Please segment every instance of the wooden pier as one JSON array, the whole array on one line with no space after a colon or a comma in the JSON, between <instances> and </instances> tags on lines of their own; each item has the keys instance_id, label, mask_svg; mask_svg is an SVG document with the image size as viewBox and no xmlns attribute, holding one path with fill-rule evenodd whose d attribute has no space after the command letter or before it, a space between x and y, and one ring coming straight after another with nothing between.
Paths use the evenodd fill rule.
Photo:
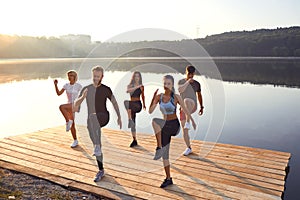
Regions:
<instances>
[{"instance_id":1,"label":"wooden pier","mask_svg":"<svg viewBox=\"0 0 300 200\"><path fill-rule=\"evenodd\" d=\"M139 146L135 148L128 148L132 138L129 132L107 129L102 130L102 149L104 156L105 177L98 183L92 182L97 170L95 159L92 155L92 146L86 128L78 125L77 129L79 140L79 146L73 149L69 147L72 141L70 134L65 132L64 127L57 127L26 134L0 139L0 167L14 170L42 178L70 188L78 189L113 199L238 199L280 199L285 189L286 168L290 159L291 153L224 144L196 141L192 141L194 153L188 156L182 156L185 146L182 138L172 138L170 154L171 170L174 184L164 189L158 188L165 176L161 160L154 162L153 157L156 144L154 135L138 134L138 140Z\"/></svg>"}]
</instances>

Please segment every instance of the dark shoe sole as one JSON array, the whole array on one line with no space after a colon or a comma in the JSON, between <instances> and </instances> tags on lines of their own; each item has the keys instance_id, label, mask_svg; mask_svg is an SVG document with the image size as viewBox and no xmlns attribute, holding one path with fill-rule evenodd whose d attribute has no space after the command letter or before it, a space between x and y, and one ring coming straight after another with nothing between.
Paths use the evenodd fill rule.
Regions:
<instances>
[{"instance_id":1,"label":"dark shoe sole","mask_svg":"<svg viewBox=\"0 0 300 200\"><path fill-rule=\"evenodd\" d=\"M131 148L139 145L138 144L137 142L135 143L132 142L130 145Z\"/></svg>"}]
</instances>

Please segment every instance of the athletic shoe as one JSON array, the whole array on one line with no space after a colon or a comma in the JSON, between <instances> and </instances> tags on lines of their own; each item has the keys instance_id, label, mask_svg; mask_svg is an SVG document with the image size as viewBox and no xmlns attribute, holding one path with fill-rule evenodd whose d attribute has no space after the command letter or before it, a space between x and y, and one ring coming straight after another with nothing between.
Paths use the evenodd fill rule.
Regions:
<instances>
[{"instance_id":1,"label":"athletic shoe","mask_svg":"<svg viewBox=\"0 0 300 200\"><path fill-rule=\"evenodd\" d=\"M101 156L102 154L100 145L95 145L94 152L93 156Z\"/></svg>"},{"instance_id":2,"label":"athletic shoe","mask_svg":"<svg viewBox=\"0 0 300 200\"><path fill-rule=\"evenodd\" d=\"M186 122L184 128L185 129L190 130L190 123L188 122Z\"/></svg>"},{"instance_id":3,"label":"athletic shoe","mask_svg":"<svg viewBox=\"0 0 300 200\"><path fill-rule=\"evenodd\" d=\"M99 171L98 172L95 177L94 180L94 182L97 182L101 180L102 178L103 176L104 178L105 172L104 174L104 169Z\"/></svg>"},{"instance_id":4,"label":"athletic shoe","mask_svg":"<svg viewBox=\"0 0 300 200\"><path fill-rule=\"evenodd\" d=\"M168 185L172 185L173 183L172 178L168 179L165 179L161 185L160 188L164 188L168 186Z\"/></svg>"},{"instance_id":5,"label":"athletic shoe","mask_svg":"<svg viewBox=\"0 0 300 200\"><path fill-rule=\"evenodd\" d=\"M78 144L78 140L74 140L72 144L71 143L71 148L73 148L77 146Z\"/></svg>"},{"instance_id":6,"label":"athletic shoe","mask_svg":"<svg viewBox=\"0 0 300 200\"><path fill-rule=\"evenodd\" d=\"M131 119L129 119L128 124L128 128L130 128L134 127L134 121Z\"/></svg>"},{"instance_id":7,"label":"athletic shoe","mask_svg":"<svg viewBox=\"0 0 300 200\"><path fill-rule=\"evenodd\" d=\"M163 149L159 147L157 147L156 150L155 155L153 159L156 160L160 159L161 158L163 153Z\"/></svg>"},{"instance_id":8,"label":"athletic shoe","mask_svg":"<svg viewBox=\"0 0 300 200\"><path fill-rule=\"evenodd\" d=\"M130 147L134 147L138 145L137 140L133 140L131 144L130 143Z\"/></svg>"},{"instance_id":9,"label":"athletic shoe","mask_svg":"<svg viewBox=\"0 0 300 200\"><path fill-rule=\"evenodd\" d=\"M66 129L67 133L71 128L73 123L73 120L69 120L66 124Z\"/></svg>"},{"instance_id":10,"label":"athletic shoe","mask_svg":"<svg viewBox=\"0 0 300 200\"><path fill-rule=\"evenodd\" d=\"M191 152L192 154L192 149L188 147L187 149L186 147L186 149L183 153L184 156L186 156L190 154Z\"/></svg>"}]
</instances>

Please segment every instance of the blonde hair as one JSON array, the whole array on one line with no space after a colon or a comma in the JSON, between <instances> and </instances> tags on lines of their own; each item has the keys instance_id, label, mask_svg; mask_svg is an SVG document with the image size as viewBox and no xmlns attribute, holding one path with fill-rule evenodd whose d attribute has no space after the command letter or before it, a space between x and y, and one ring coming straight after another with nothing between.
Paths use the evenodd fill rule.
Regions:
<instances>
[{"instance_id":1,"label":"blonde hair","mask_svg":"<svg viewBox=\"0 0 300 200\"><path fill-rule=\"evenodd\" d=\"M74 70L69 70L67 73L67 75L72 74L74 75L75 81L75 83L78 79L78 76L76 71Z\"/></svg>"},{"instance_id":2,"label":"blonde hair","mask_svg":"<svg viewBox=\"0 0 300 200\"><path fill-rule=\"evenodd\" d=\"M92 69L92 72L97 71L103 72L102 73L103 75L104 71L103 67L102 67L98 65L96 66L95 65Z\"/></svg>"}]
</instances>

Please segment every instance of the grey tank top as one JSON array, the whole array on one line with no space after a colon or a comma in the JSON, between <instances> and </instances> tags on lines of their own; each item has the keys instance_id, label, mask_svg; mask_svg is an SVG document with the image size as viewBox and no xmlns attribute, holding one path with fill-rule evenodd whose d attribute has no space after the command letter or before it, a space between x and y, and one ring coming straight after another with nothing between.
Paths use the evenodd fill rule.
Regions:
<instances>
[{"instance_id":1,"label":"grey tank top","mask_svg":"<svg viewBox=\"0 0 300 200\"><path fill-rule=\"evenodd\" d=\"M163 113L161 114L168 115L176 113L176 105L174 103L174 97L171 97L169 101L165 103L165 102L162 101L163 97L163 94L161 94L159 103L160 105L160 111Z\"/></svg>"}]
</instances>

